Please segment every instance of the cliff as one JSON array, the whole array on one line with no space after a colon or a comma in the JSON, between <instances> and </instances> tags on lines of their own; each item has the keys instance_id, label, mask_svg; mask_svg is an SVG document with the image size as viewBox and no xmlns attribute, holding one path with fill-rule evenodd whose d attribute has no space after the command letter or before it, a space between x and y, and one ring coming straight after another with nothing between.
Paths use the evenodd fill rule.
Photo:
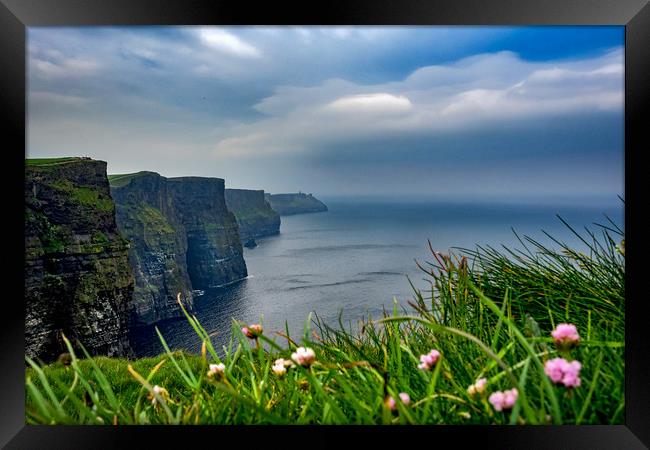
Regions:
<instances>
[{"instance_id":1,"label":"cliff","mask_svg":"<svg viewBox=\"0 0 650 450\"><path fill-rule=\"evenodd\" d=\"M264 190L226 189L225 194L226 203L229 210L234 213L239 227L240 238L244 242L252 238L278 234L281 222L279 214L271 208L270 204L265 199Z\"/></svg>"},{"instance_id":2,"label":"cliff","mask_svg":"<svg viewBox=\"0 0 650 450\"><path fill-rule=\"evenodd\" d=\"M176 294L181 291L185 306L189 309L193 308L192 290L204 289L232 282L248 276L235 217L226 207L223 179L194 177L166 178L152 172L140 172L135 174L111 175L111 190L117 206L117 223L119 228L132 243L129 257L135 273L136 282L131 311L131 320L134 325L150 324L162 319L182 316L182 312L176 301Z\"/></svg>"},{"instance_id":3,"label":"cliff","mask_svg":"<svg viewBox=\"0 0 650 450\"><path fill-rule=\"evenodd\" d=\"M327 211L327 206L311 194L297 193L291 193L287 194L265 194L265 197L271 206L273 210L277 211L280 215L287 215Z\"/></svg>"},{"instance_id":4,"label":"cliff","mask_svg":"<svg viewBox=\"0 0 650 450\"><path fill-rule=\"evenodd\" d=\"M177 293L181 293L186 307L191 310L193 306L192 288L186 264L187 246L186 232L168 186L167 179L154 172L140 172L136 174L116 176L110 175L111 192L117 206L116 211L117 226L130 243L129 260L135 276L135 286L132 303L129 313L132 325L150 324L163 319L182 316L182 312L177 302Z\"/></svg>"},{"instance_id":5,"label":"cliff","mask_svg":"<svg viewBox=\"0 0 650 450\"><path fill-rule=\"evenodd\" d=\"M187 252L188 272L194 289L204 289L236 281L247 276L247 270L237 224L234 214L228 210L225 200L225 184L222 178L180 177L168 179L171 190L187 234Z\"/></svg>"},{"instance_id":6,"label":"cliff","mask_svg":"<svg viewBox=\"0 0 650 450\"><path fill-rule=\"evenodd\" d=\"M119 234L115 219L115 207L110 194L105 162L81 158L61 158L57 159L26 160L25 175L25 249L26 355L50 362L66 349L60 337L61 331L73 342L78 339L91 354L125 356L131 353L127 336L127 308L132 295L134 280L128 260L128 242Z\"/></svg>"}]
</instances>

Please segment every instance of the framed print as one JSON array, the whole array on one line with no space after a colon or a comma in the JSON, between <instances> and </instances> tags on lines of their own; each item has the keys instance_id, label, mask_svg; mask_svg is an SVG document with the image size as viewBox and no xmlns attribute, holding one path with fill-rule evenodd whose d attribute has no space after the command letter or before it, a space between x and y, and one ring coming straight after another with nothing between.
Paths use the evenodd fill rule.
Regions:
<instances>
[{"instance_id":1,"label":"framed print","mask_svg":"<svg viewBox=\"0 0 650 450\"><path fill-rule=\"evenodd\" d=\"M5 220L11 250L7 253L3 367L2 444L9 448L114 448L140 440L144 445L185 446L200 433L207 443L233 439L236 445L267 445L270 441L329 447L358 439L367 446L416 440L502 448L648 448L648 339L644 332L642 199L642 157L647 146L649 7L645 1L544 2L331 2L320 5L248 5L229 2L25 2L1 0L2 103L7 136L4 197L11 205Z\"/></svg>"}]
</instances>

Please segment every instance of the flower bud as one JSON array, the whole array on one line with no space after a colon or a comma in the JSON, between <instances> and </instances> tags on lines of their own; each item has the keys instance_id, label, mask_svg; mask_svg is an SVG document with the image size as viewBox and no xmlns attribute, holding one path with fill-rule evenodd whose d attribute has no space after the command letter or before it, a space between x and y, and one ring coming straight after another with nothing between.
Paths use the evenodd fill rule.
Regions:
<instances>
[{"instance_id":1,"label":"flower bud","mask_svg":"<svg viewBox=\"0 0 650 450\"><path fill-rule=\"evenodd\" d=\"M386 400L386 406L392 411L398 410L397 409L397 404L395 399L391 396L389 396ZM407 393L403 392L402 392L398 394L398 395L402 403L407 407L410 403L410 397Z\"/></svg>"},{"instance_id":2,"label":"flower bud","mask_svg":"<svg viewBox=\"0 0 650 450\"><path fill-rule=\"evenodd\" d=\"M225 373L225 366L222 362L218 364L210 364L209 366L209 370L207 374L208 378L221 378Z\"/></svg>"},{"instance_id":3,"label":"flower bud","mask_svg":"<svg viewBox=\"0 0 650 450\"><path fill-rule=\"evenodd\" d=\"M251 339L254 339L258 337L262 334L263 330L262 326L259 324L253 324L248 326L241 329L242 333L247 337Z\"/></svg>"}]
</instances>

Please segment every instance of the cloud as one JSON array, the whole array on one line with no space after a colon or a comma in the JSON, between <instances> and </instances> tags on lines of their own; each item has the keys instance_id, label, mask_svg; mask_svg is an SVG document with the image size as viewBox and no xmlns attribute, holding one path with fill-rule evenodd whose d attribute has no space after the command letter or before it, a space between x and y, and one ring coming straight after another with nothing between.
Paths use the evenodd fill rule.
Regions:
<instances>
[{"instance_id":1,"label":"cloud","mask_svg":"<svg viewBox=\"0 0 650 450\"><path fill-rule=\"evenodd\" d=\"M179 174L217 175L242 187L266 187L278 190L307 188L377 190L377 174L394 174L395 186L380 189L414 190L414 172L425 178L444 169L453 185L466 167L505 174L513 160L520 157L524 168L533 157L545 158L553 148L553 161L563 165L569 152L580 153L582 160L568 163L566 173L576 172L602 183L601 172L588 175L597 155L610 155L604 168L614 167L622 148L623 74L622 32L614 35L609 27L565 27L552 33L541 26L532 31L515 27L187 27L36 27L28 29L28 147L34 156L81 153L119 163L119 170L146 169ZM544 39L554 33L554 41Z\"/></svg>"},{"instance_id":2,"label":"cloud","mask_svg":"<svg viewBox=\"0 0 650 450\"><path fill-rule=\"evenodd\" d=\"M375 93L371 94L363 94L341 97L326 105L324 109L339 113L350 114L383 114L402 113L411 110L413 106L410 100L406 97L401 95L397 96L386 93Z\"/></svg>"},{"instance_id":3,"label":"cloud","mask_svg":"<svg viewBox=\"0 0 650 450\"><path fill-rule=\"evenodd\" d=\"M317 86L301 87L284 86L254 106L268 118L233 128L215 147L215 155L224 156L309 152L318 147L336 145L360 149L364 140L374 142L380 136L390 137L393 141L414 136L434 140L437 134L464 133L470 130L497 129L546 118L588 116L602 112L623 113L623 49L617 49L599 57L577 61L555 62L529 62L510 52L477 55L448 64L420 68L401 81L377 84L360 84L338 79L328 80Z\"/></svg>"},{"instance_id":4,"label":"cloud","mask_svg":"<svg viewBox=\"0 0 650 450\"><path fill-rule=\"evenodd\" d=\"M617 81L620 80L623 75L624 66L620 64L609 64L592 70L580 71L561 68L556 66L550 69L539 70L533 73L529 78L531 81L542 82L549 82L572 81L577 80L581 81L590 77L596 77L609 76Z\"/></svg>"},{"instance_id":5,"label":"cloud","mask_svg":"<svg viewBox=\"0 0 650 450\"><path fill-rule=\"evenodd\" d=\"M328 38L332 38L339 41L345 41L349 42L356 41L365 41L369 42L381 39L389 39L396 34L403 33L405 29L397 27L389 28L385 27L363 26L301 26L292 28L295 33L306 43L311 44Z\"/></svg>"},{"instance_id":6,"label":"cloud","mask_svg":"<svg viewBox=\"0 0 650 450\"><path fill-rule=\"evenodd\" d=\"M29 103L38 103L43 102L69 106L85 106L93 100L91 98L73 95L67 95L44 91L31 91L29 94Z\"/></svg>"},{"instance_id":7,"label":"cloud","mask_svg":"<svg viewBox=\"0 0 650 450\"><path fill-rule=\"evenodd\" d=\"M247 58L257 58L261 56L260 51L255 47L249 44L233 34L221 29L215 28L203 28L198 31L199 37L202 42L209 47L219 51L235 56Z\"/></svg>"},{"instance_id":8,"label":"cloud","mask_svg":"<svg viewBox=\"0 0 650 450\"><path fill-rule=\"evenodd\" d=\"M96 74L100 67L99 63L93 60L89 60L76 58L65 58L55 52L50 53L55 56L52 61L36 58L31 59L30 63L35 75L45 78L55 78L59 77L74 78L88 76Z\"/></svg>"},{"instance_id":9,"label":"cloud","mask_svg":"<svg viewBox=\"0 0 650 450\"><path fill-rule=\"evenodd\" d=\"M249 133L241 137L233 137L222 140L218 148L218 152L220 156L232 156L236 157L247 156L254 156L258 148L266 145L269 153L277 153L282 152L283 148L277 146L277 140L275 140L275 148L269 148L269 143L274 141L274 136L267 132Z\"/></svg>"}]
</instances>

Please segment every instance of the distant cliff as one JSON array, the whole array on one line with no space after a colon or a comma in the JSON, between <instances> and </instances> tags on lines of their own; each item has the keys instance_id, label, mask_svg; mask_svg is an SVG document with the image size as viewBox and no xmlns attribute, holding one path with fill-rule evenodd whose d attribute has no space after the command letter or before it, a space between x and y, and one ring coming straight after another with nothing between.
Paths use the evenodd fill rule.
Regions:
<instances>
[{"instance_id":1,"label":"distant cliff","mask_svg":"<svg viewBox=\"0 0 650 450\"><path fill-rule=\"evenodd\" d=\"M291 193L287 194L265 194L265 198L270 204L273 210L277 211L281 215L287 215L327 211L327 206L311 194L297 193Z\"/></svg>"},{"instance_id":2,"label":"distant cliff","mask_svg":"<svg viewBox=\"0 0 650 450\"><path fill-rule=\"evenodd\" d=\"M279 214L271 208L270 204L265 200L264 191L260 190L226 189L225 194L226 202L228 209L234 213L238 224L241 240L244 242L249 239L258 237L279 234L281 220Z\"/></svg>"},{"instance_id":3,"label":"distant cliff","mask_svg":"<svg viewBox=\"0 0 650 450\"><path fill-rule=\"evenodd\" d=\"M116 224L114 204L110 195L105 162L81 158L60 158L56 159L26 160L25 175L25 248L26 355L50 362L66 349L61 338L61 331L73 342L78 339L92 354L119 355L123 356L131 353L128 343L127 307L133 293L134 281L128 258L128 241L119 234Z\"/></svg>"},{"instance_id":4,"label":"distant cliff","mask_svg":"<svg viewBox=\"0 0 650 450\"><path fill-rule=\"evenodd\" d=\"M166 178L152 172L140 172L135 174L111 175L111 191L117 205L117 223L119 228L132 243L129 258L134 270L136 281L131 312L131 320L134 325L150 324L162 319L182 316L182 312L176 301L177 292L181 292L184 303L189 310L193 307L193 290L204 289L232 282L248 276L235 217L226 207L224 189L224 180L216 178L188 177Z\"/></svg>"},{"instance_id":5,"label":"distant cliff","mask_svg":"<svg viewBox=\"0 0 650 450\"><path fill-rule=\"evenodd\" d=\"M187 252L188 272L194 289L206 289L241 279L247 276L247 269L243 257L243 251L237 223L234 214L228 210L225 200L225 183L222 178L182 177L168 179L187 234L188 248Z\"/></svg>"}]
</instances>

